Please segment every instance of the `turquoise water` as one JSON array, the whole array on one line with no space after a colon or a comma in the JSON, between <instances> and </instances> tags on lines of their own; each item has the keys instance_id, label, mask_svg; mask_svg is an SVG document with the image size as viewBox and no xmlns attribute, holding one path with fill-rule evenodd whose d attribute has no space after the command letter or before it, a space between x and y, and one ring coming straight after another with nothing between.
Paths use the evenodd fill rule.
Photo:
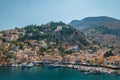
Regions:
<instances>
[{"instance_id":1,"label":"turquoise water","mask_svg":"<svg viewBox=\"0 0 120 80\"><path fill-rule=\"evenodd\" d=\"M79 72L78 70L67 68L56 68L52 69L47 67L38 67L28 68L20 69L22 68L8 67L0 67L0 80L120 80L120 75L111 74L107 75L109 74L86 74L82 72Z\"/></svg>"}]
</instances>

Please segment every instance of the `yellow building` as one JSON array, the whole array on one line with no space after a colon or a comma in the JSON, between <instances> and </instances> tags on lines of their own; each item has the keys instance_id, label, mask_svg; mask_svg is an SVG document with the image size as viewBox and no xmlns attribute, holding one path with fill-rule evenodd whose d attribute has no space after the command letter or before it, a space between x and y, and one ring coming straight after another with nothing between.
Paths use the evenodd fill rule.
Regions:
<instances>
[{"instance_id":1,"label":"yellow building","mask_svg":"<svg viewBox=\"0 0 120 80\"><path fill-rule=\"evenodd\" d=\"M2 35L4 34L0 33L0 37L4 36Z\"/></svg>"}]
</instances>

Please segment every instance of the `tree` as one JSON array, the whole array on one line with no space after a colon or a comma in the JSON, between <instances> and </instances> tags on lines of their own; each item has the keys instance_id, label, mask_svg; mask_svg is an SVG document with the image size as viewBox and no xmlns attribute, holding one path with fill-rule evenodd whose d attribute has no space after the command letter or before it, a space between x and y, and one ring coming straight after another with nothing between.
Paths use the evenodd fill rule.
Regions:
<instances>
[{"instance_id":1,"label":"tree","mask_svg":"<svg viewBox=\"0 0 120 80\"><path fill-rule=\"evenodd\" d=\"M114 56L114 53L113 55L112 50L108 51L104 54L104 57Z\"/></svg>"},{"instance_id":2,"label":"tree","mask_svg":"<svg viewBox=\"0 0 120 80\"><path fill-rule=\"evenodd\" d=\"M62 52L64 52L65 49L61 46L60 45L58 49Z\"/></svg>"},{"instance_id":3,"label":"tree","mask_svg":"<svg viewBox=\"0 0 120 80\"><path fill-rule=\"evenodd\" d=\"M72 54L74 52L71 50L67 50L66 49L65 54Z\"/></svg>"},{"instance_id":4,"label":"tree","mask_svg":"<svg viewBox=\"0 0 120 80\"><path fill-rule=\"evenodd\" d=\"M19 44L19 48L22 49L23 49L24 44L20 43L22 44Z\"/></svg>"}]
</instances>

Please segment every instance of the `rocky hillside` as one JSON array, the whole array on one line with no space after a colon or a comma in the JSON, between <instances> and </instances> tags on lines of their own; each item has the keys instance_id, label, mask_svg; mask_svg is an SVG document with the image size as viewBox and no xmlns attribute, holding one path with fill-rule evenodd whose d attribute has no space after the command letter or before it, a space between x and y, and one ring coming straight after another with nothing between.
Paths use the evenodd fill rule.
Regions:
<instances>
[{"instance_id":1,"label":"rocky hillside","mask_svg":"<svg viewBox=\"0 0 120 80\"><path fill-rule=\"evenodd\" d=\"M75 20L70 23L70 25L71 25L78 29L82 29L80 28L84 29L84 33L96 43L98 43L103 46L109 46L120 47L119 44L120 46L120 41L119 43L120 39L120 20L108 17L103 16L101 17L92 17L84 18L84 19L79 21L77 20L78 21Z\"/></svg>"},{"instance_id":2,"label":"rocky hillside","mask_svg":"<svg viewBox=\"0 0 120 80\"><path fill-rule=\"evenodd\" d=\"M19 40L21 41L30 40L39 40L39 41L43 40L47 42L53 42L57 43L57 45L65 44L69 46L73 46L78 45L80 49L81 48L87 48L85 47L89 45L89 43L87 39L83 33L79 30L77 30L71 26L69 25L64 24L66 23L60 22L51 22L40 26L35 25L31 25L27 26L24 28L23 28L25 31L25 35L21 36Z\"/></svg>"}]
</instances>

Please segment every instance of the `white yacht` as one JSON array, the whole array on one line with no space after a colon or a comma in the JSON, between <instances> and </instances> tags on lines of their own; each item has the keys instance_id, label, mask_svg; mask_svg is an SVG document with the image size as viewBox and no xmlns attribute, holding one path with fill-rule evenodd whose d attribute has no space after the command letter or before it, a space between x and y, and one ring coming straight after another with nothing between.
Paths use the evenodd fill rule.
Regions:
<instances>
[{"instance_id":1,"label":"white yacht","mask_svg":"<svg viewBox=\"0 0 120 80\"><path fill-rule=\"evenodd\" d=\"M33 67L35 65L32 63L30 63L26 66L29 67Z\"/></svg>"},{"instance_id":2,"label":"white yacht","mask_svg":"<svg viewBox=\"0 0 120 80\"><path fill-rule=\"evenodd\" d=\"M20 66L17 64L13 64L10 66L15 67Z\"/></svg>"}]
</instances>

